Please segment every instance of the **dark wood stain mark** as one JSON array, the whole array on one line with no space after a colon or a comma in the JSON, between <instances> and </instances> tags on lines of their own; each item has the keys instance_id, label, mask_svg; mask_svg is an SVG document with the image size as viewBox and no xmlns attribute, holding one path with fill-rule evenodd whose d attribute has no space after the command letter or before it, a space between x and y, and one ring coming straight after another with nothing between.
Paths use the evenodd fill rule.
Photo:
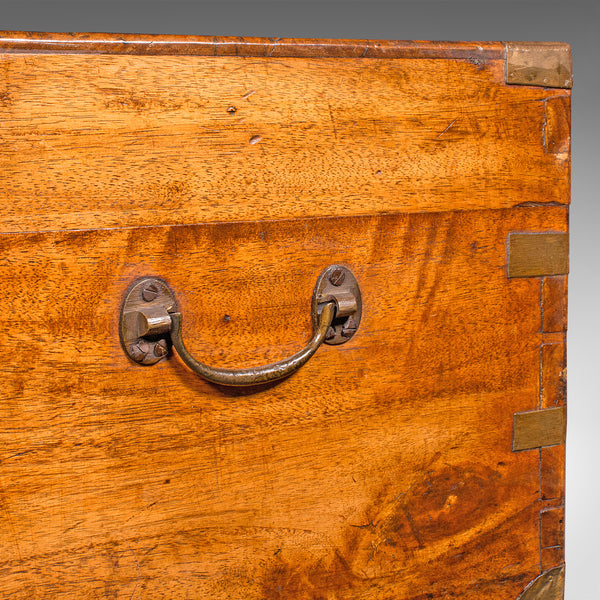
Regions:
<instances>
[{"instance_id":1,"label":"dark wood stain mark","mask_svg":"<svg viewBox=\"0 0 600 600\"><path fill-rule=\"evenodd\" d=\"M445 540L459 539L463 535L481 528L480 534L468 535L468 542L453 546L454 551L440 558L440 573L445 568L454 569L459 564L463 564L466 555L486 546L502 530L511 531L511 521L521 517L516 515L495 526L485 524L492 520L503 503L509 499L510 491L504 488L502 466L498 471L472 464L468 469L441 465L439 469L431 470L405 493L397 493L390 484L380 489L367 513L369 520L361 525L349 525L345 532L346 542L342 548L332 547L315 554L294 549L279 551L263 578L263 595L267 600L307 599L379 598L377 591L385 589L387 583L397 576L406 577L406 570L415 560L417 554L429 552ZM438 597L441 581L431 582L421 579L418 588L401 597L413 600ZM519 585L527 580L527 574L497 575L489 573L490 580L498 576L498 586L511 581ZM462 581L460 585L470 586L468 581Z\"/></svg>"}]
</instances>

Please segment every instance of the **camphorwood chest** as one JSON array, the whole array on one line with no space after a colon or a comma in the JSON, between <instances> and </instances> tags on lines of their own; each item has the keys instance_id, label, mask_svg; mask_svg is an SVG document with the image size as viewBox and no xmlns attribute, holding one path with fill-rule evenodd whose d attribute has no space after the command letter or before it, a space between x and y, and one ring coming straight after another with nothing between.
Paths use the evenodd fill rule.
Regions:
<instances>
[{"instance_id":1,"label":"camphorwood chest","mask_svg":"<svg viewBox=\"0 0 600 600\"><path fill-rule=\"evenodd\" d=\"M5 33L0 34L0 304L3 323L0 410L0 597L17 599L414 600L557 600L562 597L563 562L566 292L567 288L571 63L569 46L555 43L337 41Z\"/></svg>"}]
</instances>

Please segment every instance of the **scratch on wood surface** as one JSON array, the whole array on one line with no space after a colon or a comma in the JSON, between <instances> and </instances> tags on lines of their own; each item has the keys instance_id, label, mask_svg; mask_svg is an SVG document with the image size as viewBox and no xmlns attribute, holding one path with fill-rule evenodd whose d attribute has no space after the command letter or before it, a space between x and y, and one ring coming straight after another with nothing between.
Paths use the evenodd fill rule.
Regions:
<instances>
[{"instance_id":1,"label":"scratch on wood surface","mask_svg":"<svg viewBox=\"0 0 600 600\"><path fill-rule=\"evenodd\" d=\"M541 512L539 512L538 515L538 521L537 525L539 540L539 567L540 573L542 570L542 521Z\"/></svg>"},{"instance_id":2,"label":"scratch on wood surface","mask_svg":"<svg viewBox=\"0 0 600 600\"><path fill-rule=\"evenodd\" d=\"M547 142L547 134L548 120L547 101L546 97L542 102L544 109L544 118L542 124L542 144L546 151L548 147Z\"/></svg>"},{"instance_id":3,"label":"scratch on wood surface","mask_svg":"<svg viewBox=\"0 0 600 600\"><path fill-rule=\"evenodd\" d=\"M402 507L402 511L406 517L408 525L409 525L409 529L411 533L418 545L421 550L424 546L418 530L410 513L406 507Z\"/></svg>"},{"instance_id":4,"label":"scratch on wood surface","mask_svg":"<svg viewBox=\"0 0 600 600\"><path fill-rule=\"evenodd\" d=\"M3 460L7 461L13 458L18 457L29 454L36 451L33 448L31 449L26 450L10 455Z\"/></svg>"},{"instance_id":5,"label":"scratch on wood surface","mask_svg":"<svg viewBox=\"0 0 600 600\"><path fill-rule=\"evenodd\" d=\"M329 115L331 122L335 140L337 141L337 130L335 125L335 121L331 105L331 104L328 100L328 105Z\"/></svg>"},{"instance_id":6,"label":"scratch on wood surface","mask_svg":"<svg viewBox=\"0 0 600 600\"><path fill-rule=\"evenodd\" d=\"M435 138L436 140L440 139L443 134L445 133L456 123L457 119L456 117L439 135Z\"/></svg>"},{"instance_id":7,"label":"scratch on wood surface","mask_svg":"<svg viewBox=\"0 0 600 600\"><path fill-rule=\"evenodd\" d=\"M83 524L83 520L81 520L63 530L63 534L78 527L82 522Z\"/></svg>"},{"instance_id":8,"label":"scratch on wood surface","mask_svg":"<svg viewBox=\"0 0 600 600\"><path fill-rule=\"evenodd\" d=\"M37 140L41 147L43 146L55 155L59 156L67 161L72 161L74 157L62 151L51 145L45 140L41 139L41 137L38 137ZM87 161L81 161L81 155L78 156L79 161L83 164L87 164Z\"/></svg>"},{"instance_id":9,"label":"scratch on wood surface","mask_svg":"<svg viewBox=\"0 0 600 600\"><path fill-rule=\"evenodd\" d=\"M364 524L358 525L349 523L349 526L352 527L360 529L371 528L376 528L378 524L379 523L374 523L373 520L368 521L370 522Z\"/></svg>"},{"instance_id":10,"label":"scratch on wood surface","mask_svg":"<svg viewBox=\"0 0 600 600\"><path fill-rule=\"evenodd\" d=\"M129 600L133 599L137 590L140 581L142 577L140 566L138 561L137 556L134 550L128 542L127 546L131 553L134 559L136 567L137 572L137 576L134 588L131 595Z\"/></svg>"},{"instance_id":11,"label":"scratch on wood surface","mask_svg":"<svg viewBox=\"0 0 600 600\"><path fill-rule=\"evenodd\" d=\"M20 563L24 562L19 543L19 537L10 511L7 505L6 497L4 491L4 482L0 480L0 509L3 514L3 519L7 522L17 553Z\"/></svg>"},{"instance_id":12,"label":"scratch on wood surface","mask_svg":"<svg viewBox=\"0 0 600 600\"><path fill-rule=\"evenodd\" d=\"M375 541L373 539L370 544L370 555L367 559L367 562L374 560L375 556L376 555L383 540L379 540Z\"/></svg>"},{"instance_id":13,"label":"scratch on wood surface","mask_svg":"<svg viewBox=\"0 0 600 600\"><path fill-rule=\"evenodd\" d=\"M241 97L242 100L247 100L250 96L254 94L256 90L252 90L248 92Z\"/></svg>"}]
</instances>

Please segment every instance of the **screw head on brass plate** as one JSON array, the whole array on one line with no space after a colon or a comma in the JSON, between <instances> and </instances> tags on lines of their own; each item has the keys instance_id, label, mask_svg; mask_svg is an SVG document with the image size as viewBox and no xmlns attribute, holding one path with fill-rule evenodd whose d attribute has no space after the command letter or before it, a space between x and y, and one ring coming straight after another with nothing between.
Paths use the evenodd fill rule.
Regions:
<instances>
[{"instance_id":1,"label":"screw head on brass plate","mask_svg":"<svg viewBox=\"0 0 600 600\"><path fill-rule=\"evenodd\" d=\"M312 312L316 327L316 317L319 313L319 305L330 300L334 300L336 304L336 315L327 333L324 343L332 345L342 344L350 340L356 332L360 324L362 313L362 300L359 285L353 273L346 267L342 265L332 265L323 271L317 281L312 301Z\"/></svg>"},{"instance_id":2,"label":"screw head on brass plate","mask_svg":"<svg viewBox=\"0 0 600 600\"><path fill-rule=\"evenodd\" d=\"M120 335L123 348L126 354L138 364L149 365L155 364L168 355L171 345L168 328L169 318L169 313L176 310L176 303L174 295L165 282L156 278L142 278L133 283L126 294L122 307L120 321ZM148 334L149 318L153 323L160 322L152 331L159 333Z\"/></svg>"},{"instance_id":3,"label":"screw head on brass plate","mask_svg":"<svg viewBox=\"0 0 600 600\"><path fill-rule=\"evenodd\" d=\"M168 344L166 340L164 339L160 339L154 346L154 354L159 358L161 358L167 355L168 351Z\"/></svg>"},{"instance_id":4,"label":"screw head on brass plate","mask_svg":"<svg viewBox=\"0 0 600 600\"><path fill-rule=\"evenodd\" d=\"M155 282L150 282L142 291L142 298L147 302L151 302L157 298L160 292L158 287Z\"/></svg>"},{"instance_id":5,"label":"screw head on brass plate","mask_svg":"<svg viewBox=\"0 0 600 600\"><path fill-rule=\"evenodd\" d=\"M344 281L345 277L345 271L340 268L336 268L330 273L329 278L330 283L337 287L342 285Z\"/></svg>"}]
</instances>

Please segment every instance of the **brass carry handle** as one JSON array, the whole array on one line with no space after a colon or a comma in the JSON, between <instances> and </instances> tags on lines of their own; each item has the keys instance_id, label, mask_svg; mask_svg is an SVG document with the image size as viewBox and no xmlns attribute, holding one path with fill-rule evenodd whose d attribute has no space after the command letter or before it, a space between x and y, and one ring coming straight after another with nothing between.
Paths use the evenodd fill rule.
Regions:
<instances>
[{"instance_id":1,"label":"brass carry handle","mask_svg":"<svg viewBox=\"0 0 600 600\"><path fill-rule=\"evenodd\" d=\"M144 278L135 282L126 295L121 311L120 330L122 344L126 354L136 362L146 365L154 364L167 356L171 346L175 349L183 362L194 372L205 379L217 384L229 386L250 386L275 381L291 375L306 363L323 343L334 344L344 343L354 335L360 322L362 311L361 295L357 281L350 270L340 265L334 265L324 270L319 277L313 293L312 308L313 336L305 347L288 358L278 362L255 368L228 369L210 366L195 359L186 348L182 334L182 315L177 309L174 295L166 283L160 279Z\"/></svg>"},{"instance_id":2,"label":"brass carry handle","mask_svg":"<svg viewBox=\"0 0 600 600\"><path fill-rule=\"evenodd\" d=\"M255 368L227 369L209 366L198 361L191 355L185 346L182 337L182 314L173 312L170 316L172 325L170 332L173 346L184 363L198 375L214 383L230 386L249 386L279 380L293 373L305 364L322 344L335 315L335 302L329 302L323 305L318 324L313 336L306 346L301 350L288 358L278 362Z\"/></svg>"}]
</instances>

